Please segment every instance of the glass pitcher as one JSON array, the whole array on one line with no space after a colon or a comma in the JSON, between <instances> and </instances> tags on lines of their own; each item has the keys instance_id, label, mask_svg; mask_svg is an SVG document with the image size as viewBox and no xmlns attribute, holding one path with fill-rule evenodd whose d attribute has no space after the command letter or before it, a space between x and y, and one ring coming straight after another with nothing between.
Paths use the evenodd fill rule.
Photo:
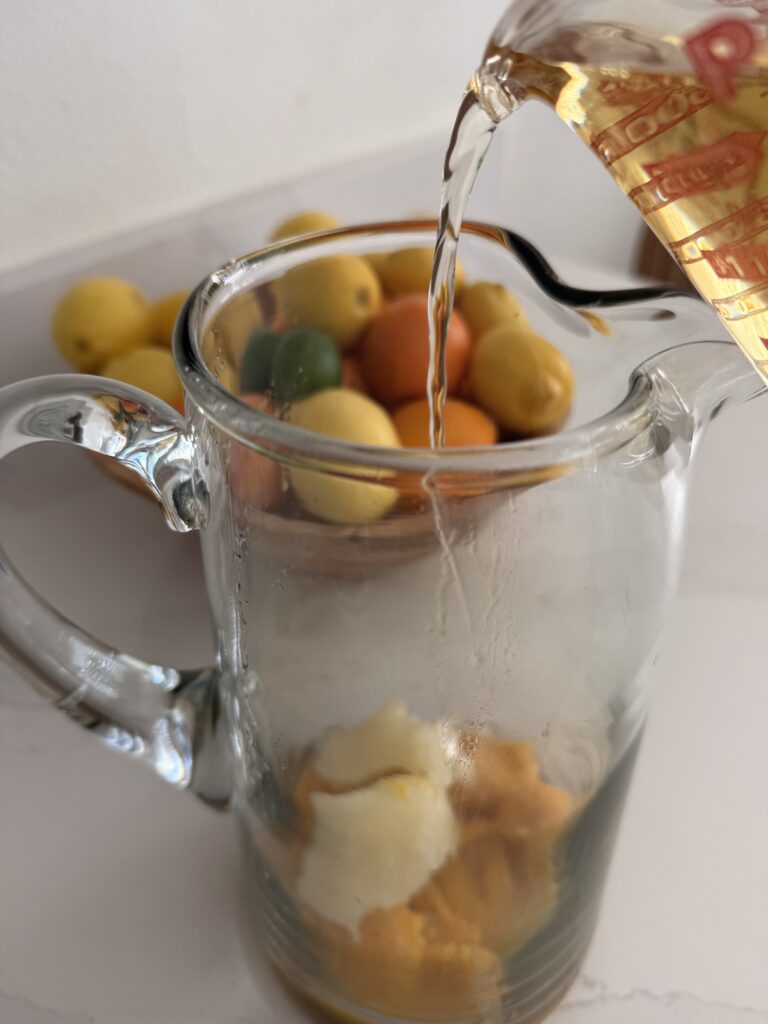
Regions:
<instances>
[{"instance_id":1,"label":"glass pitcher","mask_svg":"<svg viewBox=\"0 0 768 1024\"><path fill-rule=\"evenodd\" d=\"M542 99L590 146L704 298L709 301L759 371L768 376L768 0L579 0L515 0L496 27L473 85L483 105L494 120L502 119L527 97ZM561 184L568 188L567 170Z\"/></svg>"},{"instance_id":2,"label":"glass pitcher","mask_svg":"<svg viewBox=\"0 0 768 1024\"><path fill-rule=\"evenodd\" d=\"M586 953L646 711L647 674L675 585L691 461L706 424L726 405L759 395L764 388L733 342L709 339L719 325L701 301L652 289L603 294L566 286L528 243L501 229L468 224L463 241L466 274L501 282L520 298L534 327L564 350L576 370L573 428L551 436L488 447L439 450L362 446L308 432L246 404L230 391L237 332L277 317L275 297L286 271L340 252L367 255L432 243L435 224L416 222L333 231L275 245L216 270L192 295L176 324L175 357L186 391L186 419L146 393L107 379L70 375L27 380L0 391L0 454L46 439L74 444L107 457L148 486L174 530L199 530L217 646L216 666L195 673L143 663L88 636L35 595L4 557L0 577L0 637L5 652L58 707L108 745L149 764L167 781L235 814L242 834L249 902L266 954L297 993L348 1020L539 1021L564 994ZM334 500L335 515L309 513L297 493ZM355 512L373 503L380 512L376 521Z\"/></svg>"}]
</instances>

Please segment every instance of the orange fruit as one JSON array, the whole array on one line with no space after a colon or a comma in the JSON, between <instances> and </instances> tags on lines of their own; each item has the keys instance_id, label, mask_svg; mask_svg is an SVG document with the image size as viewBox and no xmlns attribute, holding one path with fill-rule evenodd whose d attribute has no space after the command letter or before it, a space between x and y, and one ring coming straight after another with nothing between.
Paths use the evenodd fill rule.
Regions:
<instances>
[{"instance_id":1,"label":"orange fruit","mask_svg":"<svg viewBox=\"0 0 768 1024\"><path fill-rule=\"evenodd\" d=\"M364 376L372 394L383 403L390 406L425 395L429 362L429 343L426 296L413 294L401 297L388 304L369 324L363 335L361 345L361 363ZM449 394L458 390L469 359L471 340L467 326L460 314L454 311L449 326L446 345L446 369Z\"/></svg>"},{"instance_id":2,"label":"orange fruit","mask_svg":"<svg viewBox=\"0 0 768 1024\"><path fill-rule=\"evenodd\" d=\"M252 508L268 510L278 504L282 491L282 471L279 463L238 442L233 441L230 462L230 478L232 490L237 500L243 504ZM269 398L262 394L246 394L239 396L240 400L252 408L271 416L274 410Z\"/></svg>"},{"instance_id":3,"label":"orange fruit","mask_svg":"<svg viewBox=\"0 0 768 1024\"><path fill-rule=\"evenodd\" d=\"M498 431L495 422L477 407L458 399L448 398L444 407L445 443L447 447L494 445L498 439ZM403 446L427 448L430 446L429 431L429 404L426 398L409 402L396 410L393 415L393 421Z\"/></svg>"}]
</instances>

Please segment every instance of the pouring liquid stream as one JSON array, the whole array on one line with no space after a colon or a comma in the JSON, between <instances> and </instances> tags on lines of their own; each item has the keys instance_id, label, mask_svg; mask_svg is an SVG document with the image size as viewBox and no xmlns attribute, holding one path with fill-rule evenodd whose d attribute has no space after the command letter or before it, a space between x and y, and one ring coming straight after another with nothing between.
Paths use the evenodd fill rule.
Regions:
<instances>
[{"instance_id":1,"label":"pouring liquid stream","mask_svg":"<svg viewBox=\"0 0 768 1024\"><path fill-rule=\"evenodd\" d=\"M430 415L430 444L434 449L445 445L444 417L443 413L447 392L445 349L448 325L454 303L454 280L460 230L471 191L497 125L514 110L517 104L513 89L503 89L501 75L493 65L484 64L472 78L463 97L452 132L444 162L438 231L428 299L430 354L427 387Z\"/></svg>"},{"instance_id":2,"label":"pouring liquid stream","mask_svg":"<svg viewBox=\"0 0 768 1024\"><path fill-rule=\"evenodd\" d=\"M454 280L460 231L471 190L498 123L512 111L516 104L509 94L501 90L496 76L489 76L483 66L471 80L462 100L449 143L444 163L438 232L428 298L428 316L430 355L427 383L429 414L430 445L433 449L445 446L444 406L447 395L445 350L448 326L454 303ZM443 555L444 583L452 582L456 594L473 664L478 670L484 657L445 523L436 481L429 475L424 482L430 499L436 533ZM439 620L443 620L446 594L444 585L435 597ZM479 99L488 92L484 105Z\"/></svg>"},{"instance_id":3,"label":"pouring liquid stream","mask_svg":"<svg viewBox=\"0 0 768 1024\"><path fill-rule=\"evenodd\" d=\"M463 96L444 164L441 210L429 298L430 364L428 383L432 447L444 445L443 409L446 393L444 348L446 329L453 303L453 281L459 234L468 198L496 126L528 97L543 101L590 146L720 319L760 374L768 381L768 56L764 56L733 79L729 95L715 99L675 48L673 61L660 57L653 71L595 61L545 61L492 44ZM588 39L569 46L575 53L589 53ZM625 31L619 26L605 26L618 39Z\"/></svg>"}]
</instances>

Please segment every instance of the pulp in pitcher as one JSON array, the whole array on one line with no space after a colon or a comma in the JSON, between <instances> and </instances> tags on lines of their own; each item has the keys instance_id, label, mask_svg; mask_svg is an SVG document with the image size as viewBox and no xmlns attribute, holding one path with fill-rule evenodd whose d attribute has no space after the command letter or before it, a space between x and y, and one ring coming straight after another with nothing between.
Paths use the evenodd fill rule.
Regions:
<instances>
[{"instance_id":1,"label":"pulp in pitcher","mask_svg":"<svg viewBox=\"0 0 768 1024\"><path fill-rule=\"evenodd\" d=\"M267 896L271 951L300 989L328 1003L424 1020L472 1020L495 1009L514 1006L521 1022L535 1019L560 997L577 969L593 927L606 864L636 748L635 741L607 777L578 793L547 778L532 743L418 719L398 700L353 727L331 730L298 760L290 789L290 814L284 827L285 873Z\"/></svg>"}]
</instances>

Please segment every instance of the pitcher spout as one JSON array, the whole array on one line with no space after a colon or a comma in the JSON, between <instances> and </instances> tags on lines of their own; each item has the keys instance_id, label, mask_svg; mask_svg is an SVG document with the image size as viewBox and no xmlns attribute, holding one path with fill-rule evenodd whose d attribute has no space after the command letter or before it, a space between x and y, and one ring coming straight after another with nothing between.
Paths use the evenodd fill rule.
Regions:
<instances>
[{"instance_id":1,"label":"pitcher spout","mask_svg":"<svg viewBox=\"0 0 768 1024\"><path fill-rule=\"evenodd\" d=\"M707 425L728 406L743 403L767 392L768 385L734 342L715 340L686 343L663 351L640 366L638 373L648 379L652 387L660 419L674 435L685 438L693 447Z\"/></svg>"}]
</instances>

